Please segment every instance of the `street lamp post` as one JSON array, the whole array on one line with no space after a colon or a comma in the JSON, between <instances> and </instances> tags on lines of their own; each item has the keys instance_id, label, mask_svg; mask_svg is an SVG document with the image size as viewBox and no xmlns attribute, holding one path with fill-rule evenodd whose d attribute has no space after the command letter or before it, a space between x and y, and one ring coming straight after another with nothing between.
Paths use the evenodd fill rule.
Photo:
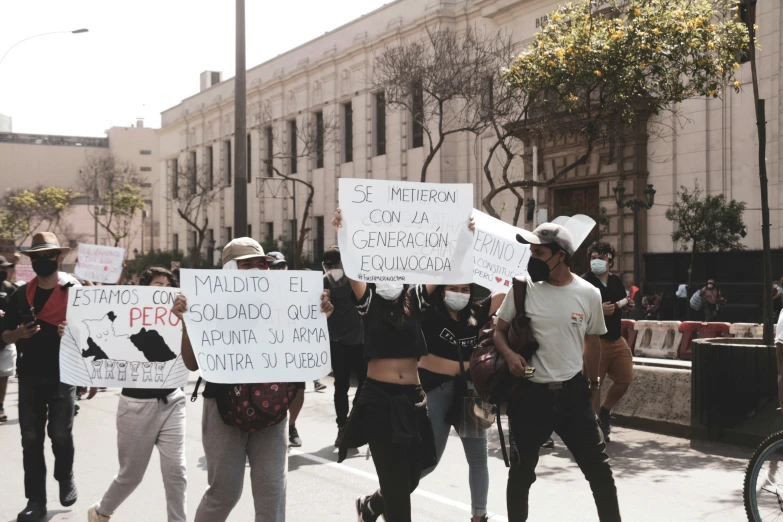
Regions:
<instances>
[{"instance_id":1,"label":"street lamp post","mask_svg":"<svg viewBox=\"0 0 783 522\"><path fill-rule=\"evenodd\" d=\"M622 180L618 180L617 186L613 188L618 208L627 207L633 212L633 231L634 235L633 239L634 259L634 285L641 290L640 271L640 267L641 261L639 247L639 235L638 214L641 209L650 209L654 204L654 196L656 192L652 184L648 184L644 192L646 200L632 199L624 201L624 194L625 190ZM639 296L635 300L638 310L639 300ZM641 294L640 290L637 295Z\"/></svg>"},{"instance_id":2,"label":"street lamp post","mask_svg":"<svg viewBox=\"0 0 783 522\"><path fill-rule=\"evenodd\" d=\"M28 37L21 40L17 42L10 47L6 51L0 59L0 65L13 48L22 43L31 39L43 36L51 35L56 34L64 34L68 33L73 34L78 34L87 33L89 29L83 28L75 30L69 31L58 31L39 34Z\"/></svg>"}]
</instances>

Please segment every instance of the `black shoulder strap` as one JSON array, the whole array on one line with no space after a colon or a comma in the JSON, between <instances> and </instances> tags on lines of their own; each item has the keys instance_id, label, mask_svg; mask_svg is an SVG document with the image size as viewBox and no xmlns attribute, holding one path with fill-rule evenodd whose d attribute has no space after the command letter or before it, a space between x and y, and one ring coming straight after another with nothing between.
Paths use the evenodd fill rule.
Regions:
<instances>
[{"instance_id":1,"label":"black shoulder strap","mask_svg":"<svg viewBox=\"0 0 783 522\"><path fill-rule=\"evenodd\" d=\"M527 290L527 282L519 278L513 278L514 301L516 312L516 318L525 317L525 306Z\"/></svg>"},{"instance_id":2,"label":"black shoulder strap","mask_svg":"<svg viewBox=\"0 0 783 522\"><path fill-rule=\"evenodd\" d=\"M191 396L191 402L195 402L197 400L198 396L198 391L201 381L202 383L202 379L203 378L199 377L196 384L193 392Z\"/></svg>"}]
</instances>

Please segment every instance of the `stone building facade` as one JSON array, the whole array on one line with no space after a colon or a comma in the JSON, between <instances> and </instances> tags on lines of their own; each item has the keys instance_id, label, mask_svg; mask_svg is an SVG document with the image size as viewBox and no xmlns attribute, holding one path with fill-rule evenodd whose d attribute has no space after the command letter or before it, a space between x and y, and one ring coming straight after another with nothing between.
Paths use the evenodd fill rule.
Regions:
<instances>
[{"instance_id":1,"label":"stone building facade","mask_svg":"<svg viewBox=\"0 0 783 522\"><path fill-rule=\"evenodd\" d=\"M411 116L401 111L379 111L379 96L370 87L374 55L380 48L422 33L425 27L438 23L459 30L471 26L490 31L506 29L520 46L527 45L546 17L559 3L549 0L397 0L247 71L248 136L250 165L248 199L250 235L260 240L289 234L292 221L301 214L304 191L297 191L297 217L291 200L281 197L280 181L268 179L263 159L269 154L265 130L254 124L259 107L272 114L278 134L284 137L293 120L300 126L318 112L339 122L338 140L325 153L322 166L312 157L298 162L295 174L313 183L316 189L306 249L311 256L337 241L333 230L328 225L338 200L337 181L341 176L418 181L425 150L413 145ZM680 186L693 186L695 180L708 192L747 202L745 246L752 252L761 248L760 202L756 154L756 132L749 64L743 64L739 73L743 93L728 92L723 100L693 99L683 104L681 112L688 122L674 135L652 138L642 132L622 147L597 146L589 161L547 189L529 189L524 197L537 202L532 222L521 218L518 225L530 228L559 214L581 212L599 217L602 224L597 233L618 248L618 269L628 280L633 270L633 213L617 207L612 189L622 179L626 197L642 198L647 184L653 184L657 192L653 209L639 213L639 249L646 258L665 255L672 272L682 263L671 261L680 248L671 241L673 225L664 217ZM215 83L202 79L202 90L162 113L160 136L161 183L170 183L172 159L181 164L189 157L229 180L233 139L233 79ZM769 192L772 211L772 247L781 248L779 160L780 112L780 52L781 8L778 0L758 0L760 53L759 62L763 97L767 99ZM493 136L451 135L429 169L428 181L474 183L475 207L481 209L481 201L489 188L481 170ZM563 136L527 147L528 153L514 162L510 173L515 180L521 177L544 179L581 153L583 145ZM232 237L233 190L228 186L209 213L210 233L217 248ZM166 209L163 245L184 247L193 243L193 233L176 214L173 204L161 193L160 207ZM505 221L513 219L515 199L495 202ZM666 275L659 283L671 286L679 276ZM280 169L291 174L292 166L280 163ZM597 9L607 2L596 0Z\"/></svg>"}]
</instances>

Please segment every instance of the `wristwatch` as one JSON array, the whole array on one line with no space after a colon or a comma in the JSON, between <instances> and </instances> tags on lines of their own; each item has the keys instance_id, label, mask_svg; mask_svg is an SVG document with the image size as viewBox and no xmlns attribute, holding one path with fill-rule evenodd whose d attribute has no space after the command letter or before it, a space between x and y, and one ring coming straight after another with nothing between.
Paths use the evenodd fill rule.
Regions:
<instances>
[{"instance_id":1,"label":"wristwatch","mask_svg":"<svg viewBox=\"0 0 783 522\"><path fill-rule=\"evenodd\" d=\"M592 381L588 378L587 380L589 388L592 389L594 386L600 388L601 383L600 382L600 377L598 377L597 376L596 381Z\"/></svg>"}]
</instances>

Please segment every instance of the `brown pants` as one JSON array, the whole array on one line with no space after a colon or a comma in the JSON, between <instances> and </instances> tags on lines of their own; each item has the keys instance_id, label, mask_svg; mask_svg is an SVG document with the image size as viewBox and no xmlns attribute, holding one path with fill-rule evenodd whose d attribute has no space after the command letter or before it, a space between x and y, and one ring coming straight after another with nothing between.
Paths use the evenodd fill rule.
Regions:
<instances>
[{"instance_id":1,"label":"brown pants","mask_svg":"<svg viewBox=\"0 0 783 522\"><path fill-rule=\"evenodd\" d=\"M633 366L633 355L623 336L616 340L601 339L601 355L599 369L599 376L603 382L607 374L614 383L623 384L629 384L632 382Z\"/></svg>"}]
</instances>

